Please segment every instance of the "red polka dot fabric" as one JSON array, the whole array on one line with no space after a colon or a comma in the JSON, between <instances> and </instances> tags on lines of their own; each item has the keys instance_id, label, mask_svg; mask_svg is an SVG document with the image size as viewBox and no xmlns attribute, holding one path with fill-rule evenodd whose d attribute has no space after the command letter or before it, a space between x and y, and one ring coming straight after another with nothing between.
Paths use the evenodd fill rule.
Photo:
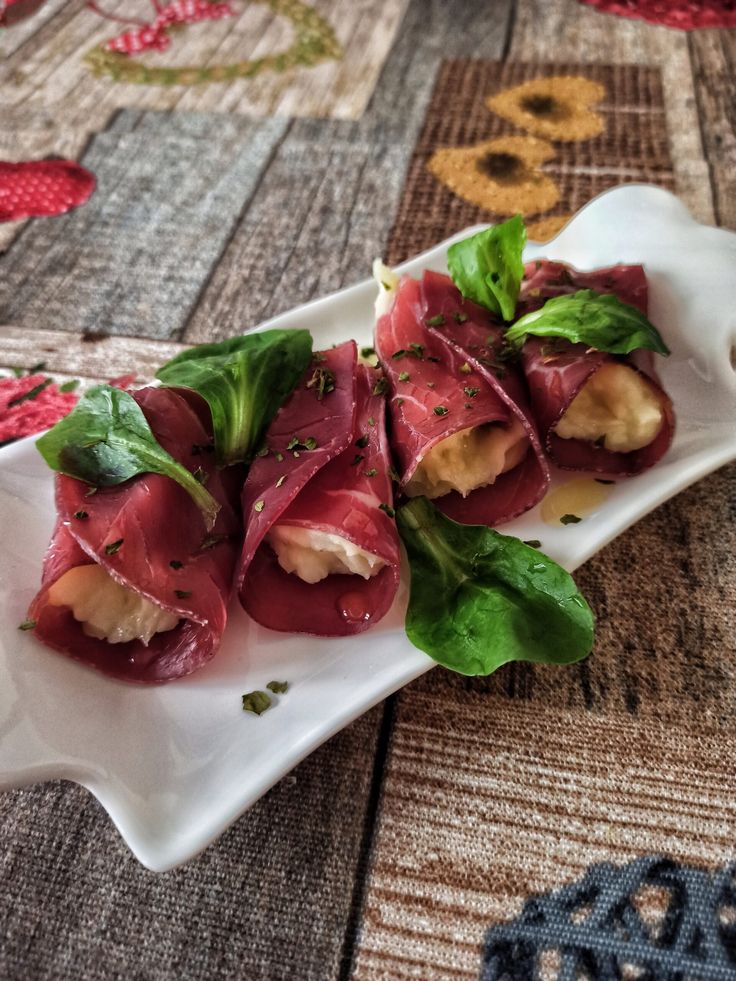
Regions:
<instances>
[{"instance_id":1,"label":"red polka dot fabric","mask_svg":"<svg viewBox=\"0 0 736 981\"><path fill-rule=\"evenodd\" d=\"M59 215L86 202L94 191L96 183L94 174L72 161L51 160L16 162L0 161L0 222L27 218Z\"/></svg>"},{"instance_id":2,"label":"red polka dot fabric","mask_svg":"<svg viewBox=\"0 0 736 981\"><path fill-rule=\"evenodd\" d=\"M723 28L736 27L736 0L578 0L602 11L622 16L642 19L658 25L685 30L700 28Z\"/></svg>"}]
</instances>

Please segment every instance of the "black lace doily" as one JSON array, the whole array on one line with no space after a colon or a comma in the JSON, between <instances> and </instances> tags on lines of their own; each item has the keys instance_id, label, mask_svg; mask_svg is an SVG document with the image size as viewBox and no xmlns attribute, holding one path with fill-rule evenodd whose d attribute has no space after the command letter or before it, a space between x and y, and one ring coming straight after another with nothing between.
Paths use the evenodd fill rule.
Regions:
<instances>
[{"instance_id":1,"label":"black lace doily","mask_svg":"<svg viewBox=\"0 0 736 981\"><path fill-rule=\"evenodd\" d=\"M542 896L530 897L517 920L490 929L486 936L480 981L525 981L546 976L565 981L630 979L638 981L736 981L736 862L713 874L657 857L645 857L622 867L606 864L592 866L581 881Z\"/></svg>"}]
</instances>

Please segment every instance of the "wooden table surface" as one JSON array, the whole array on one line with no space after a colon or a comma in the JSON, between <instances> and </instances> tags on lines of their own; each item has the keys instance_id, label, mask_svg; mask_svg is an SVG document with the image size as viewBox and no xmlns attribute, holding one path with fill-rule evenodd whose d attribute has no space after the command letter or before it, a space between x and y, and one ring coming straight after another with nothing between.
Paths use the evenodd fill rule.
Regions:
<instances>
[{"instance_id":1,"label":"wooden table surface","mask_svg":"<svg viewBox=\"0 0 736 981\"><path fill-rule=\"evenodd\" d=\"M372 710L302 763L198 859L173 872L155 876L135 863L99 804L76 784L58 782L5 793L0 799L3 832L0 973L5 978L457 979L479 977L485 932L519 917L527 897L576 883L602 862L614 869L640 859L645 879L658 855L670 859L669 876L703 884L733 856L736 837L734 620L736 471L732 465L701 482L645 519L582 568L577 578L598 614L598 639L591 660L563 672L509 665L489 679L465 680L438 669ZM487 97L529 80L574 75L603 86L603 135L594 139L545 138L545 172L559 191L556 203L527 217L558 225L593 192L628 180L648 180L674 190L701 222L736 228L736 31L681 32L602 13L572 0L311 0L344 52L317 64L208 84L159 86L92 75L83 58L92 46L124 29L88 11L81 0L48 0L36 14L0 35L0 159L72 154L96 174L99 188L87 205L64 217L0 225L0 368L22 368L42 360L55 377L103 378L134 371L144 380L180 347L244 331L270 316L363 278L377 254L395 262L474 221L498 218L498 201L466 201L427 169L437 149L530 137L483 106ZM239 19L185 28L171 53L152 56L151 63L225 62L253 58L286 47L301 5L285 1L237 6ZM531 977L529 941L516 934L484 976ZM551 951L542 976L555 977L568 954ZM601 971L604 940L585 938ZM217 31L215 49L199 50L205 27Z\"/></svg>"}]
</instances>

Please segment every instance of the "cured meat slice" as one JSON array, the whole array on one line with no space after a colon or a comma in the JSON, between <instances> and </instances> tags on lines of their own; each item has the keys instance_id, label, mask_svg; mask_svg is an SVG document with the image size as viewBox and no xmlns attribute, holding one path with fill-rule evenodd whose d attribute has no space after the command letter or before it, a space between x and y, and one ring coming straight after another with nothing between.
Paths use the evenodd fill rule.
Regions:
<instances>
[{"instance_id":1,"label":"cured meat slice","mask_svg":"<svg viewBox=\"0 0 736 981\"><path fill-rule=\"evenodd\" d=\"M561 339L529 337L522 350L522 362L530 391L533 410L544 444L552 460L562 468L617 475L634 475L656 463L668 449L674 433L674 414L671 402L655 374L653 353L642 349L626 356L612 355ZM543 260L527 264L520 294L519 315L538 308L549 298L585 288L612 294L646 315L648 294L646 275L642 266L618 266L582 273L562 263Z\"/></svg>"},{"instance_id":2,"label":"cured meat slice","mask_svg":"<svg viewBox=\"0 0 736 981\"><path fill-rule=\"evenodd\" d=\"M398 535L393 517L389 451L385 425L385 406L379 374L358 362L355 343L351 341L319 354L304 379L278 413L266 435L265 453L254 460L242 494L246 533L238 583L241 604L257 622L272 629L329 636L351 635L365 630L381 619L390 608L398 587L400 555Z\"/></svg>"},{"instance_id":3,"label":"cured meat slice","mask_svg":"<svg viewBox=\"0 0 736 981\"><path fill-rule=\"evenodd\" d=\"M183 389L146 388L133 393L160 445L193 473L199 470L209 490L221 506L213 531L207 532L202 515L188 493L169 477L147 473L117 486L90 491L89 485L68 476L56 475L57 523L44 564L41 589L31 604L28 617L36 622L35 635L49 646L110 675L130 681L159 682L181 677L201 667L216 653L222 637L241 539L238 498L243 476L238 467L219 472L215 466L209 410L199 395ZM115 617L127 618L127 627L116 629ZM86 606L89 616L74 618Z\"/></svg>"},{"instance_id":4,"label":"cured meat slice","mask_svg":"<svg viewBox=\"0 0 736 981\"><path fill-rule=\"evenodd\" d=\"M376 347L389 383L392 443L399 465L402 487L407 494L428 493L444 513L461 523L499 525L530 509L542 498L549 481L549 472L528 407L523 380L515 367L504 360L502 330L487 311L462 297L448 276L426 271L421 282L406 277L401 281L390 311L377 319Z\"/></svg>"}]
</instances>

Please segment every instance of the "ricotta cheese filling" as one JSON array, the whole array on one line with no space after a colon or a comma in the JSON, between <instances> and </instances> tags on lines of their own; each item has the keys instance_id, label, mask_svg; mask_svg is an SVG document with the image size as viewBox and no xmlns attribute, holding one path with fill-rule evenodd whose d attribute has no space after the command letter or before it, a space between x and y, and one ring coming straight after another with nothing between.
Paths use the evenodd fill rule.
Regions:
<instances>
[{"instance_id":1,"label":"ricotta cheese filling","mask_svg":"<svg viewBox=\"0 0 736 981\"><path fill-rule=\"evenodd\" d=\"M581 389L557 424L555 431L558 436L567 439L574 438L592 442L602 441L605 449L615 452L629 452L650 445L663 425L663 411L655 389L640 373L623 364L607 363L602 366Z\"/></svg>"},{"instance_id":2,"label":"ricotta cheese filling","mask_svg":"<svg viewBox=\"0 0 736 981\"><path fill-rule=\"evenodd\" d=\"M372 274L378 285L379 292L375 302L375 315L377 319L390 311L400 282L400 276L379 259L373 261Z\"/></svg>"},{"instance_id":3,"label":"ricotta cheese filling","mask_svg":"<svg viewBox=\"0 0 736 981\"><path fill-rule=\"evenodd\" d=\"M75 619L81 622L83 631L88 636L105 640L113 645L139 639L146 647L155 634L173 629L179 622L179 616L163 609L150 601L116 582L104 569L97 565L85 565L70 569L49 589L48 598L52 605L69 607Z\"/></svg>"},{"instance_id":4,"label":"ricotta cheese filling","mask_svg":"<svg viewBox=\"0 0 736 981\"><path fill-rule=\"evenodd\" d=\"M314 584L332 574L356 574L367 580L376 575L387 564L382 558L361 548L350 541L336 534L295 526L275 524L264 537L276 554L280 566L288 573L294 573L305 582Z\"/></svg>"},{"instance_id":5,"label":"ricotta cheese filling","mask_svg":"<svg viewBox=\"0 0 736 981\"><path fill-rule=\"evenodd\" d=\"M421 459L418 466L404 490L409 497L423 495L432 499L457 490L464 498L475 489L491 484L503 473L514 468L525 456L529 446L527 434L519 420L515 419L508 425L490 423L462 430L437 443Z\"/></svg>"}]
</instances>

